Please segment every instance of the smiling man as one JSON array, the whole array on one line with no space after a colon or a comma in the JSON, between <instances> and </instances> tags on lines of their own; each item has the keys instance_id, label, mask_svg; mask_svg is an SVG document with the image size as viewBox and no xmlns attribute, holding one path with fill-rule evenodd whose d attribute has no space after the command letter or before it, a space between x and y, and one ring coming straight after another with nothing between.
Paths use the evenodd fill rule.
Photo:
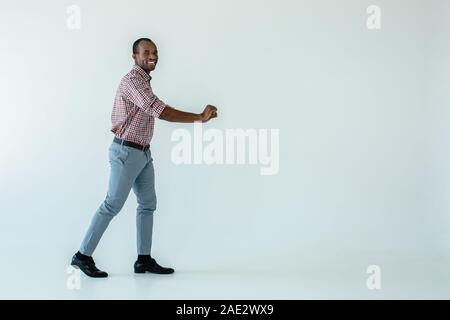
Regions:
<instances>
[{"instance_id":1,"label":"smiling man","mask_svg":"<svg viewBox=\"0 0 450 320\"><path fill-rule=\"evenodd\" d=\"M149 273L168 274L173 273L174 269L160 266L151 255L153 223L153 214L156 209L157 200L155 190L153 161L149 145L153 135L155 118L173 122L189 123L194 122L206 122L213 118L217 117L217 108L208 104L200 114L180 111L164 103L153 93L150 82L152 78L149 73L155 69L158 62L158 53L157 48L153 41L147 38L142 38L135 41L132 48L135 64L129 73L122 78L117 91L112 112L112 131L115 136L113 141L109 148L110 176L106 198L95 213L78 252L73 256L71 265L78 267L87 275L91 277L108 277L107 273L98 269L92 257L93 253L110 222L121 210L131 190L135 193L138 205L136 212L137 244L137 260L134 264L134 273Z\"/></svg>"}]
</instances>

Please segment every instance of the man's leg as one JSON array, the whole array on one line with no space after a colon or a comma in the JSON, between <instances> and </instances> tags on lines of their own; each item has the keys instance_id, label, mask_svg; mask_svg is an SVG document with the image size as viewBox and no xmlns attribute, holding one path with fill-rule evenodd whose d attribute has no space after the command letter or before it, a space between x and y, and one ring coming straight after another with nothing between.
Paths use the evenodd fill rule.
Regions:
<instances>
[{"instance_id":1,"label":"man's leg","mask_svg":"<svg viewBox=\"0 0 450 320\"><path fill-rule=\"evenodd\" d=\"M156 209L157 200L155 190L155 182L153 162L150 150L146 151L147 162L144 168L140 173L134 182L133 186L133 190L136 196L138 205L137 207L136 214L137 251L138 255L150 255L151 251L153 224L153 214Z\"/></svg>"},{"instance_id":2,"label":"man's leg","mask_svg":"<svg viewBox=\"0 0 450 320\"><path fill-rule=\"evenodd\" d=\"M144 152L120 145L116 143L112 143L109 150L110 173L108 190L106 198L96 212L94 216L83 240L79 252L87 256L91 256L98 244L102 236L112 219L122 208L128 196L134 182L139 173L145 165L145 157Z\"/></svg>"},{"instance_id":3,"label":"man's leg","mask_svg":"<svg viewBox=\"0 0 450 320\"><path fill-rule=\"evenodd\" d=\"M156 201L155 186L155 181L153 163L151 156L150 149L146 153L148 161L146 165L134 182L133 189L136 194L138 205L136 212L137 246L138 258L134 265L134 273L145 273L147 272L161 274L169 274L174 273L174 269L160 266L151 256L152 235L153 227L153 214L156 209L157 199Z\"/></svg>"}]
</instances>

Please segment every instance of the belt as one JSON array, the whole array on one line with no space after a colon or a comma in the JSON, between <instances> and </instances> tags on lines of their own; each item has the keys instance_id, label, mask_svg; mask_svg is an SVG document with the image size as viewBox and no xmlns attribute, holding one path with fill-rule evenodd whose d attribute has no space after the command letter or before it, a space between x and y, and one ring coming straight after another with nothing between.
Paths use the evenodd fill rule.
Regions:
<instances>
[{"instance_id":1,"label":"belt","mask_svg":"<svg viewBox=\"0 0 450 320\"><path fill-rule=\"evenodd\" d=\"M132 142L117 138L116 136L114 139L114 142L122 145L132 147L138 149L142 151L146 151L149 149L149 145L143 146L139 144Z\"/></svg>"}]
</instances>

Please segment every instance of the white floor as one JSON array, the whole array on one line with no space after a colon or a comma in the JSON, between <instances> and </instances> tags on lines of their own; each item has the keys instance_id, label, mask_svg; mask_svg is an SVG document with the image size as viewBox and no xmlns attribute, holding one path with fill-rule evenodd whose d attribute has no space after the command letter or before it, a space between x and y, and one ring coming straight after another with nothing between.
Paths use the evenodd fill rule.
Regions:
<instances>
[{"instance_id":1,"label":"white floor","mask_svg":"<svg viewBox=\"0 0 450 320\"><path fill-rule=\"evenodd\" d=\"M450 299L450 261L437 257L393 257L386 259L380 264L381 272L381 290L369 290L366 285L366 281L369 276L366 272L367 262L359 257L359 261L349 258L338 257L333 261L306 260L301 263L286 265L281 261L269 263L265 266L251 267L247 265L230 265L225 268L214 266L183 266L180 260L175 267L177 272L172 275L156 275L152 274L136 275L132 273L132 261L118 263L111 259L104 259L96 264L110 273L107 279L92 279L82 275L79 282L80 288L76 287L76 273L67 274L67 266L62 260L59 264L54 261L43 261L34 266L26 264L25 260L19 259L16 264L10 264L4 268L0 278L1 282L0 299L276 299Z\"/></svg>"}]
</instances>

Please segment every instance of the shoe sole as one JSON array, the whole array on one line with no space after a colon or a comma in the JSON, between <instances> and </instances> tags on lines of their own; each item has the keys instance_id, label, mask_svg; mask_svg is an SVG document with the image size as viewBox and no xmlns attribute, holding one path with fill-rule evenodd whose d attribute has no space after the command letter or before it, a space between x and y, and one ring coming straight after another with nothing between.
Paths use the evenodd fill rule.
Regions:
<instances>
[{"instance_id":1,"label":"shoe sole","mask_svg":"<svg viewBox=\"0 0 450 320\"><path fill-rule=\"evenodd\" d=\"M146 270L135 269L134 272L134 273L139 274L151 273L154 274L161 274L163 275L172 274L175 272L161 273L153 272Z\"/></svg>"},{"instance_id":2,"label":"shoe sole","mask_svg":"<svg viewBox=\"0 0 450 320\"><path fill-rule=\"evenodd\" d=\"M104 276L93 276L88 274L82 269L77 265L75 264L70 263L72 264L70 265L77 269L81 271L87 276L91 278L104 278L108 277L108 274L107 274Z\"/></svg>"},{"instance_id":3,"label":"shoe sole","mask_svg":"<svg viewBox=\"0 0 450 320\"><path fill-rule=\"evenodd\" d=\"M145 270L141 271L143 270L134 270L134 273L141 274L146 273L146 271Z\"/></svg>"}]
</instances>

